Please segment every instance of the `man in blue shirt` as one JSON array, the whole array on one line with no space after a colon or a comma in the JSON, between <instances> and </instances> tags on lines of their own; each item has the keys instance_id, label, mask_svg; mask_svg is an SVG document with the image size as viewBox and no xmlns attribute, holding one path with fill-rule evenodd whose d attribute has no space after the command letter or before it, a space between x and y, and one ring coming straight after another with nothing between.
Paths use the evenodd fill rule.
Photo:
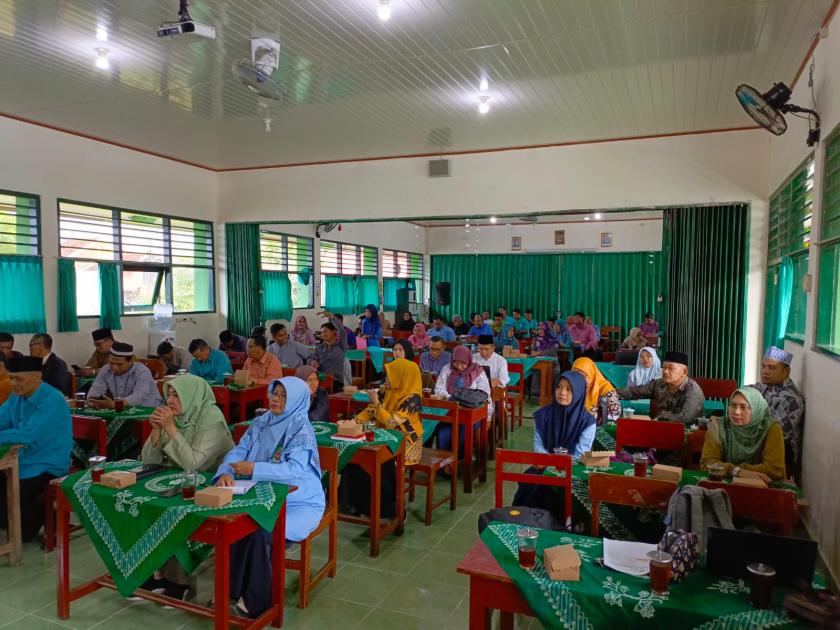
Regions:
<instances>
[{"instance_id":1,"label":"man in blue shirt","mask_svg":"<svg viewBox=\"0 0 840 630\"><path fill-rule=\"evenodd\" d=\"M507 314L507 310L506 306L500 306L498 311L502 316L502 325L515 325L516 323L513 317L512 317Z\"/></svg>"},{"instance_id":2,"label":"man in blue shirt","mask_svg":"<svg viewBox=\"0 0 840 630\"><path fill-rule=\"evenodd\" d=\"M531 309L526 309L524 312L524 317L522 326L522 330L526 331L532 334L532 335L536 335L536 331L538 327L538 323L533 317L533 313Z\"/></svg>"},{"instance_id":3,"label":"man in blue shirt","mask_svg":"<svg viewBox=\"0 0 840 630\"><path fill-rule=\"evenodd\" d=\"M232 352L247 353L247 340L243 337L234 334L229 330L224 330L219 335L219 349L223 352Z\"/></svg>"},{"instance_id":4,"label":"man in blue shirt","mask_svg":"<svg viewBox=\"0 0 840 630\"><path fill-rule=\"evenodd\" d=\"M467 334L468 337L477 337L481 335L493 335L493 331L489 324L484 321L481 314L475 313L473 317L473 325L470 329Z\"/></svg>"},{"instance_id":5,"label":"man in blue shirt","mask_svg":"<svg viewBox=\"0 0 840 630\"><path fill-rule=\"evenodd\" d=\"M153 376L147 366L134 360L134 349L132 345L115 341L111 346L109 363L99 371L95 380L88 392L88 403L95 408L106 409L114 409L116 400L122 399L127 406L157 407L164 403Z\"/></svg>"},{"instance_id":6,"label":"man in blue shirt","mask_svg":"<svg viewBox=\"0 0 840 630\"><path fill-rule=\"evenodd\" d=\"M422 372L426 372L439 374L443 367L451 363L451 353L444 351L444 341L438 336L432 336L430 342L429 351L420 355L419 365Z\"/></svg>"},{"instance_id":7,"label":"man in blue shirt","mask_svg":"<svg viewBox=\"0 0 840 630\"><path fill-rule=\"evenodd\" d=\"M211 381L223 381L225 374L234 374L230 360L226 354L220 350L211 349L206 341L202 339L195 339L190 342L188 350L194 359L190 364L189 373Z\"/></svg>"},{"instance_id":8,"label":"man in blue shirt","mask_svg":"<svg viewBox=\"0 0 840 630\"><path fill-rule=\"evenodd\" d=\"M445 325L443 319L439 316L434 318L433 328L429 332L429 336L437 336L441 338L443 342L455 342L455 333L453 329Z\"/></svg>"},{"instance_id":9,"label":"man in blue shirt","mask_svg":"<svg viewBox=\"0 0 840 630\"><path fill-rule=\"evenodd\" d=\"M68 473L72 446L72 423L68 405L63 395L56 389L42 381L42 360L38 357L21 357L11 358L8 367L12 384L12 394L0 408L0 444L15 444L23 446L18 452L19 462L21 524L22 541L27 542L33 540L43 525L45 493L50 480ZM8 528L7 513L6 475L0 475L0 527Z\"/></svg>"}]
</instances>

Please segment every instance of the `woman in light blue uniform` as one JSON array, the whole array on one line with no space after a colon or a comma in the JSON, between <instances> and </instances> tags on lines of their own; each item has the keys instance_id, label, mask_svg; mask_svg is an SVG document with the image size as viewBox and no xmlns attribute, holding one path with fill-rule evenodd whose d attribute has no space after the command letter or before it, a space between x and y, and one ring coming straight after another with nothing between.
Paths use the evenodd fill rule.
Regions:
<instances>
[{"instance_id":1,"label":"woman in light blue uniform","mask_svg":"<svg viewBox=\"0 0 840 630\"><path fill-rule=\"evenodd\" d=\"M310 396L306 383L297 377L286 377L271 381L269 388L269 411L255 419L237 446L226 455L216 474L216 486L232 486L235 477L294 485L298 489L288 495L286 501L286 543L302 541L315 529L322 518L325 507L325 495L321 482L321 471L316 440L308 415ZM256 618L271 606L271 571L272 533L260 529L231 546L231 600L239 609L236 614Z\"/></svg>"}]
</instances>

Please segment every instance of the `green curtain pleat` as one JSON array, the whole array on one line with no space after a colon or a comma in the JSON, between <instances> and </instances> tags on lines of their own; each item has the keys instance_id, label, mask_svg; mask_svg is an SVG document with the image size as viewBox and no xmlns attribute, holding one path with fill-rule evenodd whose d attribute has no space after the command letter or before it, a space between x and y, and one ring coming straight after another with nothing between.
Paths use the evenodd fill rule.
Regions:
<instances>
[{"instance_id":1,"label":"green curtain pleat","mask_svg":"<svg viewBox=\"0 0 840 630\"><path fill-rule=\"evenodd\" d=\"M39 257L12 255L0 255L0 285L3 289L3 298L0 302L0 330L11 333L33 333L46 331L42 261Z\"/></svg>"},{"instance_id":2,"label":"green curtain pleat","mask_svg":"<svg viewBox=\"0 0 840 630\"><path fill-rule=\"evenodd\" d=\"M226 276L228 315L228 328L236 334L247 335L253 327L261 323L262 306L260 294L260 269L259 224L227 223L225 227L225 246L227 270Z\"/></svg>"},{"instance_id":3,"label":"green curtain pleat","mask_svg":"<svg viewBox=\"0 0 840 630\"><path fill-rule=\"evenodd\" d=\"M119 265L115 263L102 262L98 263L100 290L100 325L115 330L121 330L121 297Z\"/></svg>"},{"instance_id":4,"label":"green curtain pleat","mask_svg":"<svg viewBox=\"0 0 840 630\"><path fill-rule=\"evenodd\" d=\"M368 304L374 304L378 308L380 303L379 298L378 278L375 276L360 276L356 278L354 288L355 298L354 313L362 313Z\"/></svg>"},{"instance_id":5,"label":"green curtain pleat","mask_svg":"<svg viewBox=\"0 0 840 630\"><path fill-rule=\"evenodd\" d=\"M735 379L740 382L743 378L748 260L748 236L749 213L747 204L669 209L665 213L664 226L667 248L663 253L669 273L666 326L666 344L669 349L686 352L689 356L691 374L702 377Z\"/></svg>"},{"instance_id":6,"label":"green curtain pleat","mask_svg":"<svg viewBox=\"0 0 840 630\"><path fill-rule=\"evenodd\" d=\"M766 280L765 297L763 348L779 344L778 327L780 304L779 279L780 265L775 265L768 268Z\"/></svg>"},{"instance_id":7,"label":"green curtain pleat","mask_svg":"<svg viewBox=\"0 0 840 630\"><path fill-rule=\"evenodd\" d=\"M560 274L560 255L550 254L488 254L484 255L432 255L431 260L431 288L440 282L451 282L451 302L448 307L431 303L433 315L439 315L450 320L453 314L461 314L466 320L473 311L492 310L500 306L507 306L509 313L514 308L532 308L535 319L554 318L558 307L558 281Z\"/></svg>"},{"instance_id":8,"label":"green curtain pleat","mask_svg":"<svg viewBox=\"0 0 840 630\"><path fill-rule=\"evenodd\" d=\"M76 284L75 261L61 258L57 260L57 332L79 332L79 326L77 312Z\"/></svg>"},{"instance_id":9,"label":"green curtain pleat","mask_svg":"<svg viewBox=\"0 0 840 630\"><path fill-rule=\"evenodd\" d=\"M353 313L356 309L355 279L353 276L337 275L325 275L325 289L324 302L326 310L333 313Z\"/></svg>"},{"instance_id":10,"label":"green curtain pleat","mask_svg":"<svg viewBox=\"0 0 840 630\"><path fill-rule=\"evenodd\" d=\"M791 305L793 300L794 278L794 274L793 263L790 257L785 256L782 260L779 270L779 289L777 305L775 336L772 344L779 347L783 347L785 335L788 327Z\"/></svg>"},{"instance_id":11,"label":"green curtain pleat","mask_svg":"<svg viewBox=\"0 0 840 630\"><path fill-rule=\"evenodd\" d=\"M383 309L387 311L394 311L397 307L397 290L406 287L406 279L398 278L385 278L383 281Z\"/></svg>"},{"instance_id":12,"label":"green curtain pleat","mask_svg":"<svg viewBox=\"0 0 840 630\"><path fill-rule=\"evenodd\" d=\"M293 312L291 288L291 284L288 272L261 272L263 321L279 319L291 320Z\"/></svg>"}]
</instances>

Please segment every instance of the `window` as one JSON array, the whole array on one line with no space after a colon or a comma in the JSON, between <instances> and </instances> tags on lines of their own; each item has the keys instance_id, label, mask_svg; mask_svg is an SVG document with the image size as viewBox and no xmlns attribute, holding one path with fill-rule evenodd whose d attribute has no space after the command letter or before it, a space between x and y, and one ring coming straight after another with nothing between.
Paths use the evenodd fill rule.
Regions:
<instances>
[{"instance_id":1,"label":"window","mask_svg":"<svg viewBox=\"0 0 840 630\"><path fill-rule=\"evenodd\" d=\"M807 295L802 287L804 278L808 272L808 257L807 253L802 253L792 258L793 268L793 278L792 295L785 336L801 343L804 339L806 321Z\"/></svg>"},{"instance_id":2,"label":"window","mask_svg":"<svg viewBox=\"0 0 840 630\"><path fill-rule=\"evenodd\" d=\"M40 255L39 228L39 200L37 196L5 191L0 191L0 255L25 255L36 256Z\"/></svg>"},{"instance_id":3,"label":"window","mask_svg":"<svg viewBox=\"0 0 840 630\"><path fill-rule=\"evenodd\" d=\"M322 240L320 244L321 299L321 306L325 305L326 282L325 275L364 276L378 277L378 251L376 247L363 246Z\"/></svg>"},{"instance_id":4,"label":"window","mask_svg":"<svg viewBox=\"0 0 840 630\"><path fill-rule=\"evenodd\" d=\"M825 142L825 156L823 186L822 220L817 305L817 319L816 342L818 348L840 355L840 128L837 128Z\"/></svg>"},{"instance_id":5,"label":"window","mask_svg":"<svg viewBox=\"0 0 840 630\"><path fill-rule=\"evenodd\" d=\"M405 288L405 284L394 279L402 279L413 280L413 283L409 283L415 290L415 302L422 302L423 276L423 254L406 252L395 250L384 249L382 258L383 272L383 297L385 310L393 310L397 309L396 292L397 288Z\"/></svg>"},{"instance_id":6,"label":"window","mask_svg":"<svg viewBox=\"0 0 840 630\"><path fill-rule=\"evenodd\" d=\"M122 314L149 314L157 303L172 303L176 313L215 311L213 223L162 216L59 200L59 241L61 257L75 259L77 286L77 315L82 316L95 316L99 314L100 295L98 261L121 262Z\"/></svg>"},{"instance_id":7,"label":"window","mask_svg":"<svg viewBox=\"0 0 840 630\"><path fill-rule=\"evenodd\" d=\"M313 252L313 240L309 238L283 234L266 231L261 231L260 236L261 270L287 272L290 280L292 296L292 305L294 309L304 309L313 307L313 290L312 273L314 261ZM303 274L307 282L300 278L301 271L308 272Z\"/></svg>"}]
</instances>

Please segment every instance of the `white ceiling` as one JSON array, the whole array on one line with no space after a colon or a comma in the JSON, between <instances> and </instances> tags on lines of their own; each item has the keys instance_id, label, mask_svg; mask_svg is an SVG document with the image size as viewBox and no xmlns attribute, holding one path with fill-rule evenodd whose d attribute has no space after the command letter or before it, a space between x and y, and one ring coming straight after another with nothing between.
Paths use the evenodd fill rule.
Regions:
<instances>
[{"instance_id":1,"label":"white ceiling","mask_svg":"<svg viewBox=\"0 0 840 630\"><path fill-rule=\"evenodd\" d=\"M392 18L385 24L376 17L377 0L192 0L191 17L215 25L218 39L159 40L154 32L160 22L176 19L178 0L0 0L0 112L216 168L227 168L424 153L450 152L750 126L732 92L743 81L767 90L773 81L792 82L832 0L391 0ZM266 134L256 98L230 76L230 63L249 55L249 37L269 35L281 42L281 67L274 76L288 91L283 105L272 104L272 132ZM491 111L483 117L477 113L480 78L488 77ZM94 68L95 48L107 47L112 68L107 72ZM107 27L108 43L96 41L96 26Z\"/></svg>"},{"instance_id":2,"label":"white ceiling","mask_svg":"<svg viewBox=\"0 0 840 630\"><path fill-rule=\"evenodd\" d=\"M540 213L532 215L510 216L499 215L494 223L489 217L475 218L469 218L470 225L487 226L493 225L500 226L516 226L537 224L564 224L591 221L602 223L629 221L662 220L662 211L657 209L637 210L613 210L600 211L597 217L595 211L587 212ZM425 227L453 227L464 228L466 218L453 219L413 220L409 222Z\"/></svg>"}]
</instances>

